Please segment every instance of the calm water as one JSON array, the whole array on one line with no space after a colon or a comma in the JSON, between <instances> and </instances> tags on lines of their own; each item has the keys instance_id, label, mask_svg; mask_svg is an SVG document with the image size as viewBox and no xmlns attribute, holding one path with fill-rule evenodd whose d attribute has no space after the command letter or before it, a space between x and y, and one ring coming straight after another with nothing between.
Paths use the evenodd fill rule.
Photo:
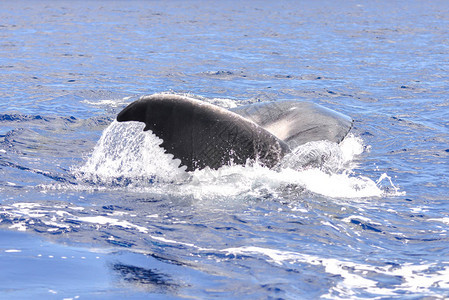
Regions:
<instances>
[{"instance_id":1,"label":"calm water","mask_svg":"<svg viewBox=\"0 0 449 300\"><path fill-rule=\"evenodd\" d=\"M449 97L449 5L448 1L352 1L222 1L212 4L202 1L4 1L0 5L0 299L27 299L220 298L256 299L367 298L449 298ZM318 103L355 118L353 133L340 145L321 142L298 149L296 160L313 151L327 155L328 160L322 168L302 170L290 167L277 172L259 167L226 166L220 169L185 173L158 146L161 140L141 131L142 125L113 123L116 114L131 101L156 92L184 93L225 107L281 99L300 99Z\"/></svg>"}]
</instances>

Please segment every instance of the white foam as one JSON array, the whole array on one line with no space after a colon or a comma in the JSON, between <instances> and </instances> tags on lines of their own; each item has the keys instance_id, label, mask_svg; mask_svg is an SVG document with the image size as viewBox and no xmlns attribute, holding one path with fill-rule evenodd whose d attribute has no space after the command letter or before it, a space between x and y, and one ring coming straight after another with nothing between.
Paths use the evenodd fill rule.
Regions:
<instances>
[{"instance_id":1,"label":"white foam","mask_svg":"<svg viewBox=\"0 0 449 300\"><path fill-rule=\"evenodd\" d=\"M38 218L41 222L50 227L46 230L49 232L70 229L71 225L66 223L66 220L73 220L87 223L110 226L119 226L119 227L135 229L143 233L148 233L148 229L142 226L136 225L128 221L119 219L118 217L128 216L128 212L114 212L109 214L109 216L87 216L79 217L72 214L67 211L60 209L70 209L74 211L81 211L85 208L72 206L68 207L61 207L56 205L46 210L40 209L41 205L33 203L15 203L10 207L4 205L2 213L5 213L11 216L11 218L21 218L22 220L9 226L10 229L15 229L19 231L26 231L29 226L33 226L34 222L33 219ZM58 208L55 211L54 208Z\"/></svg>"},{"instance_id":2,"label":"white foam","mask_svg":"<svg viewBox=\"0 0 449 300\"><path fill-rule=\"evenodd\" d=\"M39 203L23 202L19 203L16 203L12 204L12 206L20 209L32 209L41 206Z\"/></svg>"},{"instance_id":3,"label":"white foam","mask_svg":"<svg viewBox=\"0 0 449 300\"><path fill-rule=\"evenodd\" d=\"M226 166L216 170L205 169L196 171L192 173L192 178L189 184L183 185L177 188L184 194L189 194L193 195L197 198L216 196L235 196L239 195L258 196L269 193L274 194L280 193L285 186L296 186L324 196L344 198L355 198L381 196L383 192L377 187L376 183L368 178L361 176L352 176L347 173L335 174L329 174L319 169L312 169L300 171L289 169L285 169L277 171L256 165L251 167L239 166Z\"/></svg>"},{"instance_id":4,"label":"white foam","mask_svg":"<svg viewBox=\"0 0 449 300\"><path fill-rule=\"evenodd\" d=\"M350 223L352 220L357 219L362 221L365 222L377 225L381 225L380 223L376 223L374 222L369 218L361 216L356 215L352 215L348 217L347 217L341 220L347 223Z\"/></svg>"},{"instance_id":5,"label":"white foam","mask_svg":"<svg viewBox=\"0 0 449 300\"><path fill-rule=\"evenodd\" d=\"M119 226L125 228L133 228L138 230L143 233L148 233L148 229L144 227L136 225L124 220L120 220L108 217L102 216L94 216L90 217L77 217L73 219L80 221L85 222L102 225L106 225Z\"/></svg>"},{"instance_id":6,"label":"white foam","mask_svg":"<svg viewBox=\"0 0 449 300\"><path fill-rule=\"evenodd\" d=\"M18 253L22 252L22 250L16 249L8 249L3 251L6 253Z\"/></svg>"},{"instance_id":7,"label":"white foam","mask_svg":"<svg viewBox=\"0 0 449 300\"><path fill-rule=\"evenodd\" d=\"M15 223L7 228L14 229L15 229L19 231L26 231L27 227L25 221L20 221L22 222Z\"/></svg>"},{"instance_id":8,"label":"white foam","mask_svg":"<svg viewBox=\"0 0 449 300\"><path fill-rule=\"evenodd\" d=\"M194 244L188 243L180 242L173 240L167 239L163 237L159 236L156 236L150 235L150 239L151 237L152 239L167 243L181 245L191 247L197 248Z\"/></svg>"},{"instance_id":9,"label":"white foam","mask_svg":"<svg viewBox=\"0 0 449 300\"><path fill-rule=\"evenodd\" d=\"M434 296L439 296L432 291L432 287L437 286L441 288L449 288L449 265L441 265L437 271L433 270L438 264L432 263L419 265L406 263L393 269L390 265L382 266L369 265L351 262L288 251L284 251L252 246L243 246L245 247L228 248L220 250L228 255L262 255L268 257L272 263L279 265L286 263L305 263L317 266L322 266L325 272L343 278L336 285L330 288L328 293L321 298L340 299L357 298L356 291L361 290L367 293L371 293L381 296L401 296L406 291L412 293L423 293ZM381 287L376 280L368 278L367 274L372 274L373 279L377 277L373 274L378 274L395 278L402 278L401 283L393 287L389 286L384 288Z\"/></svg>"},{"instance_id":10,"label":"white foam","mask_svg":"<svg viewBox=\"0 0 449 300\"><path fill-rule=\"evenodd\" d=\"M125 97L121 99L111 99L95 100L97 101L92 100L88 100L86 99L80 102L87 104L97 106L103 106L116 107L121 106L126 103L128 102L128 100L132 97Z\"/></svg>"},{"instance_id":11,"label":"white foam","mask_svg":"<svg viewBox=\"0 0 449 300\"><path fill-rule=\"evenodd\" d=\"M329 174L317 169L311 169L297 173L297 177L304 185L309 190L318 194L331 197L344 198L378 197L382 195L383 191L377 186L375 182L368 178L363 176L353 176L346 172L334 174Z\"/></svg>"},{"instance_id":12,"label":"white foam","mask_svg":"<svg viewBox=\"0 0 449 300\"><path fill-rule=\"evenodd\" d=\"M376 182L366 176L353 174L352 163L355 157L363 152L366 148L360 138L350 135L339 145L324 141L312 142L297 148L281 163L281 168L273 170L255 164L244 166L224 166L217 170L205 169L188 173L184 172L185 167L179 167L180 162L159 146L162 141L149 131L143 132L144 123L126 122L121 123L114 121L104 132L90 156L83 165L72 170L78 179L95 183L95 189L105 188L103 184L112 184L116 187L137 188L144 192L160 193L187 196L198 198L248 196L259 196L265 194L275 194L281 192L285 186L295 186L325 196L339 198L381 197L385 192L381 187L381 183L388 179L396 194L400 193L389 177L383 176Z\"/></svg>"},{"instance_id":13,"label":"white foam","mask_svg":"<svg viewBox=\"0 0 449 300\"><path fill-rule=\"evenodd\" d=\"M449 225L449 217L443 217L441 218L431 218L427 220L430 221L434 221L441 222L445 224Z\"/></svg>"}]
</instances>

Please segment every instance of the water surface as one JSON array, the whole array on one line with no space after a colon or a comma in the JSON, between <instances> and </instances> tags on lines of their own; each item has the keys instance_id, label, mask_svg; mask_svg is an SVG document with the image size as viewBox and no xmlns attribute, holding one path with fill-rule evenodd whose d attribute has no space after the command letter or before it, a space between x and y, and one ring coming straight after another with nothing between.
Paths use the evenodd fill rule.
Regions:
<instances>
[{"instance_id":1,"label":"water surface","mask_svg":"<svg viewBox=\"0 0 449 300\"><path fill-rule=\"evenodd\" d=\"M338 4L330 1L251 1L224 1L212 4L202 1L41 1L1 1L0 11L0 294L5 298L90 299L154 298L281 298L285 299L338 298L444 298L449 296L448 197L449 149L448 52L449 5L444 1L347 1ZM218 170L204 170L186 173L158 146L160 139L142 131L142 124L117 124L114 117L124 107L141 96L161 92L186 94L227 108L254 102L297 99L314 102L348 115L355 120L351 135L340 145L320 142L298 150L298 157L313 150L329 155L323 168L270 170L259 166L226 166Z\"/></svg>"}]
</instances>

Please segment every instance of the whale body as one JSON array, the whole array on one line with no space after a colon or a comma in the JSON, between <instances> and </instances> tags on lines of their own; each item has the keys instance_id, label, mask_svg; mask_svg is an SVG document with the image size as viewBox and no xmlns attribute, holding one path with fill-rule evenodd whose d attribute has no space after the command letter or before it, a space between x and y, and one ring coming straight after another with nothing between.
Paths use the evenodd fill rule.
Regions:
<instances>
[{"instance_id":1,"label":"whale body","mask_svg":"<svg viewBox=\"0 0 449 300\"><path fill-rule=\"evenodd\" d=\"M186 171L191 171L208 167L215 169L227 164L244 164L250 161L255 161L270 168L276 166L284 156L300 145L313 141L326 140L337 143L341 142L350 130L352 126L352 118L313 103L301 101L282 101L266 102L238 107L230 110L199 100L190 97L172 94L156 94L149 96L145 96L130 104L117 115L117 122L136 121L145 123L144 131L150 130L163 141L160 146L164 148L166 152L181 160L182 165L187 166Z\"/></svg>"}]
</instances>

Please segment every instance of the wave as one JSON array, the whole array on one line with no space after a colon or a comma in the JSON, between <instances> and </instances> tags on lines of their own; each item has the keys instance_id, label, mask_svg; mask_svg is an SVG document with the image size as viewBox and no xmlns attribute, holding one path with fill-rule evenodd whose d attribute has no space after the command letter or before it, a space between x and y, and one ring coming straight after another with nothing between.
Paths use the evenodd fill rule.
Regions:
<instances>
[{"instance_id":1,"label":"wave","mask_svg":"<svg viewBox=\"0 0 449 300\"><path fill-rule=\"evenodd\" d=\"M397 265L387 264L378 266L341 260L333 258L328 258L288 251L284 251L252 246L245 246L241 247L223 249L226 255L235 257L240 256L265 256L268 260L276 265L306 263L306 264L324 267L325 272L343 278L340 282L329 290L328 294L320 296L326 299L343 299L354 298L354 290L363 290L367 293L373 294L379 296L401 296L406 291L417 293L426 293L436 297L441 296L431 290L433 287L438 286L442 288L449 288L449 265L438 266L434 263L424 264L409 264ZM390 279L390 284L379 285L379 277L384 277L385 283ZM428 276L430 271L433 276ZM434 272L437 267L438 271Z\"/></svg>"}]
</instances>

